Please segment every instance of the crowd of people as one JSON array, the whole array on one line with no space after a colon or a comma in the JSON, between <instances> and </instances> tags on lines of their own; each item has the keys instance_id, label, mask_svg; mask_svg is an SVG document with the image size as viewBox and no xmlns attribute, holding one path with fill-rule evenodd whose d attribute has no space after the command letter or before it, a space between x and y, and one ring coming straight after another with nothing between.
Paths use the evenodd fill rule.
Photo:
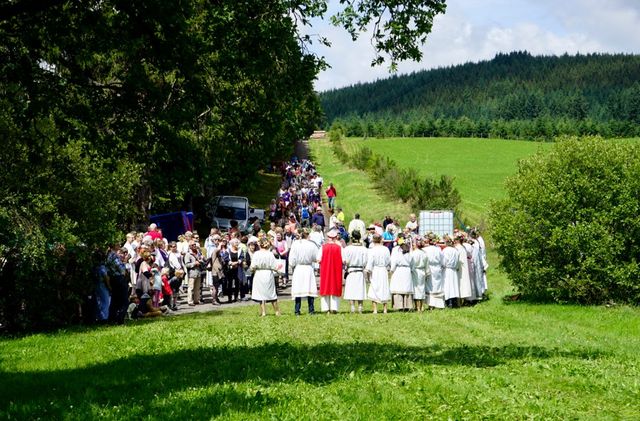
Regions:
<instances>
[{"instance_id":1,"label":"crowd of people","mask_svg":"<svg viewBox=\"0 0 640 421\"><path fill-rule=\"evenodd\" d=\"M350 312L363 312L363 303L371 300L373 313L388 311L389 307L402 311L433 309L471 305L484 298L487 288L486 273L487 265L484 241L477 230L457 231L439 238L431 233L420 237L416 216L412 214L403 229L395 218L388 217L367 226L357 212L346 228L344 211L336 205L337 190L331 183L325 190L328 216L323 212L322 197L323 181L311 161L293 159L281 167L283 183L269 209L270 229L266 232L255 222L248 233L241 233L235 223L227 233L214 228L202 243L196 233L187 231L174 242L167 242L158 226L151 224L145 233L128 233L124 244L113 244L96 269L96 316L99 321L123 322L125 318L154 317L178 311L178 298L186 293L187 306L202 305L203 289L210 289L212 306L252 299L260 303L260 315L266 315L266 303L272 303L275 314L279 315L278 290L290 286L291 298L295 300L295 314L301 314L302 301L306 298L309 315L315 313L315 298L320 296L321 311L331 313L338 312L340 298L350 301Z\"/></svg>"}]
</instances>

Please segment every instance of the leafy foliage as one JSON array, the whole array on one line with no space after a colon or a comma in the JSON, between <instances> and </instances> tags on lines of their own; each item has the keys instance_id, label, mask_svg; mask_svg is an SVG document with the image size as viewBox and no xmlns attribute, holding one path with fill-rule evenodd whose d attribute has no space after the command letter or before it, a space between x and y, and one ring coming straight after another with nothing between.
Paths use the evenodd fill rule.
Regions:
<instances>
[{"instance_id":1,"label":"leafy foliage","mask_svg":"<svg viewBox=\"0 0 640 421\"><path fill-rule=\"evenodd\" d=\"M516 287L523 293L533 298L563 302L600 303L609 300L636 304L640 303L640 290L638 258L640 250L640 146L636 142L606 141L599 138L569 138L558 143L550 153L538 154L522 161L517 174L506 182L508 197L495 203L492 208L493 238L502 257L502 265Z\"/></svg>"},{"instance_id":2,"label":"leafy foliage","mask_svg":"<svg viewBox=\"0 0 640 421\"><path fill-rule=\"evenodd\" d=\"M323 92L320 97L327 120L327 125L338 124L347 137L491 137L536 140L550 140L559 135L601 135L606 138L640 136L640 85L637 80L640 73L640 56L599 54L553 57L534 57L524 51L498 55L493 60L419 72Z\"/></svg>"}]
</instances>

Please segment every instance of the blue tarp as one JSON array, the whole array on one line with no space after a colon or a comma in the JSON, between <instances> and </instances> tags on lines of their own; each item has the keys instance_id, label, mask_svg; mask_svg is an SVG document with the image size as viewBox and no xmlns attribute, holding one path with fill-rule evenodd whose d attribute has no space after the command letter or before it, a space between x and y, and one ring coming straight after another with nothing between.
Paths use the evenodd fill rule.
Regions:
<instances>
[{"instance_id":1,"label":"blue tarp","mask_svg":"<svg viewBox=\"0 0 640 421\"><path fill-rule=\"evenodd\" d=\"M193 231L193 212L187 212L183 211L181 212L177 212L155 215L150 216L150 221L162 229L163 236L169 241L176 241L179 235L180 235L187 231Z\"/></svg>"}]
</instances>

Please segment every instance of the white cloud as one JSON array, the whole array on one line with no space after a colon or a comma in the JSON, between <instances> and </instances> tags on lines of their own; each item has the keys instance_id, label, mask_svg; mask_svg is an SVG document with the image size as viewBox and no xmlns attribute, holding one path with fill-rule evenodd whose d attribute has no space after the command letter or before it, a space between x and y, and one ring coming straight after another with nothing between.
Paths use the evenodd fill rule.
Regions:
<instances>
[{"instance_id":1,"label":"white cloud","mask_svg":"<svg viewBox=\"0 0 640 421\"><path fill-rule=\"evenodd\" d=\"M533 54L558 55L566 53L613 52L640 53L640 1L634 0L567 0L560 2L553 0L495 0L487 1L461 0L456 2L449 1L447 13L436 18L433 32L422 49L424 56L421 63L407 62L399 64L399 73L490 59L500 52L527 50ZM390 76L385 67L369 67L374 54L367 33L363 34L355 44L343 30L331 27L324 21L324 25L314 27L314 32L320 32L331 40L333 45L329 50L315 47L315 51L325 56L332 68L320 74L315 87L320 91Z\"/></svg>"}]
</instances>

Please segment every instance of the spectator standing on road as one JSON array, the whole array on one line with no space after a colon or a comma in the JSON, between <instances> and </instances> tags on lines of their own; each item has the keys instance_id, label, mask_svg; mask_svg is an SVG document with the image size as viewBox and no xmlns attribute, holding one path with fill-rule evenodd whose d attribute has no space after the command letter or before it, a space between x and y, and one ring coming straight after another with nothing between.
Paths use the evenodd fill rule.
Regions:
<instances>
[{"instance_id":1,"label":"spectator standing on road","mask_svg":"<svg viewBox=\"0 0 640 421\"><path fill-rule=\"evenodd\" d=\"M321 232L324 232L325 226L325 218L322 211L321 207L318 207L317 211L313 214L312 218L311 223L319 226L321 230Z\"/></svg>"},{"instance_id":2,"label":"spectator standing on road","mask_svg":"<svg viewBox=\"0 0 640 421\"><path fill-rule=\"evenodd\" d=\"M190 250L185 255L185 265L188 271L188 306L194 306L200 303L200 293L201 273L202 259L196 243L192 240L189 245Z\"/></svg>"}]
</instances>

